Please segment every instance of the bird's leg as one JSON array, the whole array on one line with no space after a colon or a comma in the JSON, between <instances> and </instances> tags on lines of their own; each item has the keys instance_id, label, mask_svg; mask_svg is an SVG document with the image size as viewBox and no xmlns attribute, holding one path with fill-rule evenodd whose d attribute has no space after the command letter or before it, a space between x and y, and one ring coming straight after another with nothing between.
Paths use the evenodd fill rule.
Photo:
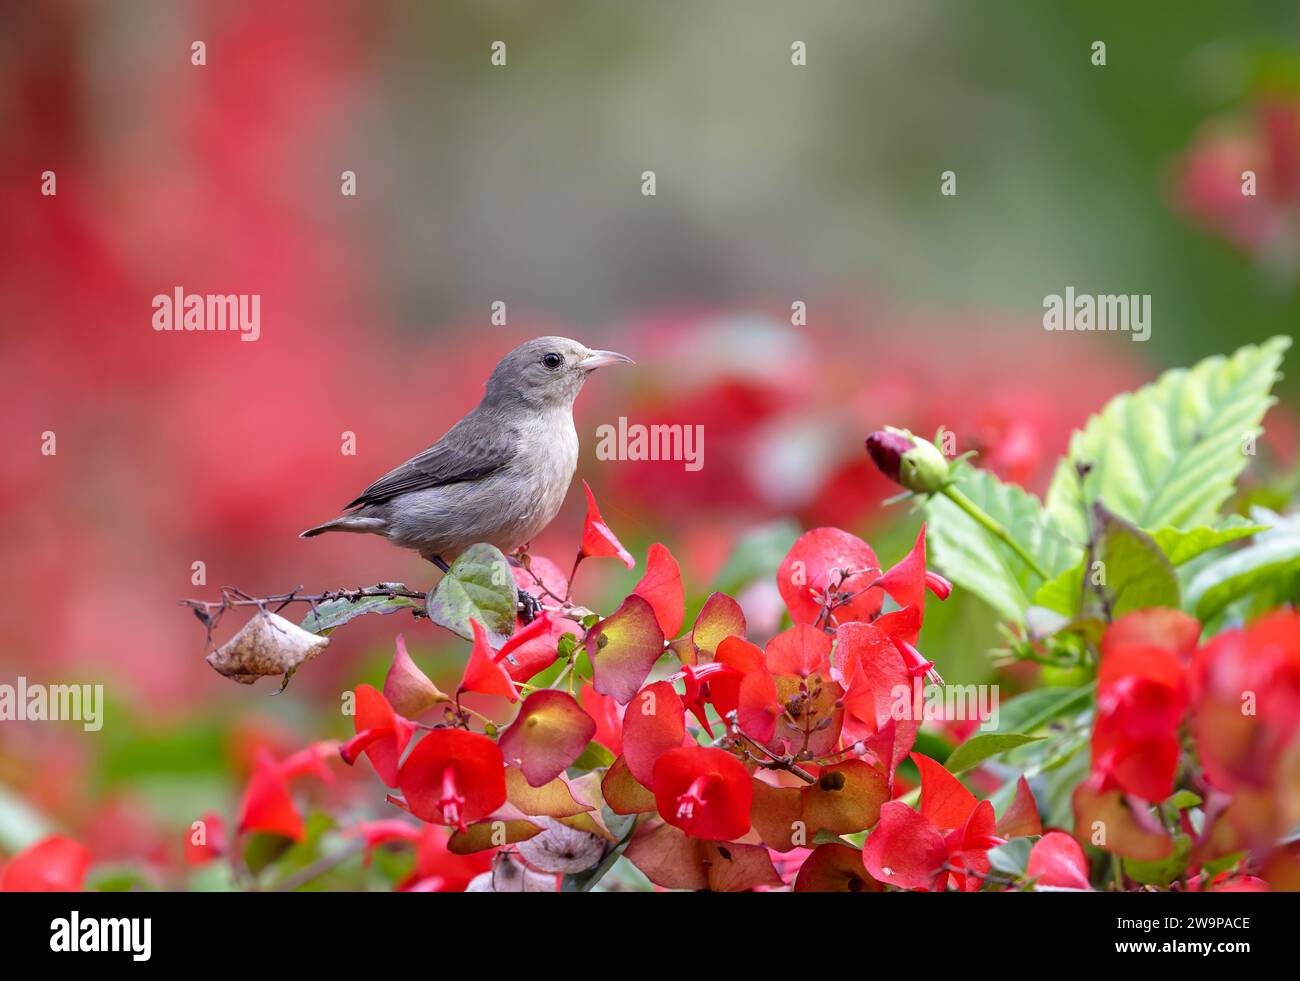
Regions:
<instances>
[{"instance_id":1,"label":"bird's leg","mask_svg":"<svg viewBox=\"0 0 1300 981\"><path fill-rule=\"evenodd\" d=\"M525 624L531 623L543 610L542 602L535 596L521 587L517 587L517 596L518 612L521 619Z\"/></svg>"}]
</instances>

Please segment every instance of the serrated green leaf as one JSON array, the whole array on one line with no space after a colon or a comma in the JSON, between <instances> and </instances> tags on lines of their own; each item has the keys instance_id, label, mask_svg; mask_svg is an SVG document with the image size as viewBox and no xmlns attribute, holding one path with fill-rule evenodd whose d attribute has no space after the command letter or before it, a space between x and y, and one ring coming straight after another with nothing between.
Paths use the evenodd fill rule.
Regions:
<instances>
[{"instance_id":1,"label":"serrated green leaf","mask_svg":"<svg viewBox=\"0 0 1300 981\"><path fill-rule=\"evenodd\" d=\"M969 738L955 749L945 762L946 769L955 774L967 770L991 757L1043 738L1039 736L1027 735L1020 733L979 733Z\"/></svg>"},{"instance_id":2,"label":"serrated green leaf","mask_svg":"<svg viewBox=\"0 0 1300 981\"><path fill-rule=\"evenodd\" d=\"M1210 563L1194 577L1187 590L1187 604L1203 622L1209 620L1231 603L1245 596L1263 592L1281 598L1291 591L1300 572L1300 514L1274 520L1271 527L1257 534L1253 543ZM1270 514L1257 508L1256 517Z\"/></svg>"},{"instance_id":3,"label":"serrated green leaf","mask_svg":"<svg viewBox=\"0 0 1300 981\"><path fill-rule=\"evenodd\" d=\"M936 493L926 501L927 539L933 563L959 586L981 597L1007 619L1021 620L1043 580L1022 558L945 496ZM1044 513L1038 499L1017 486L1003 483L988 472L961 465L955 472L955 487L1010 533L1050 577L1079 561L1081 551L1063 538Z\"/></svg>"},{"instance_id":4,"label":"serrated green leaf","mask_svg":"<svg viewBox=\"0 0 1300 981\"><path fill-rule=\"evenodd\" d=\"M310 633L325 634L359 616L369 614L387 615L405 609L420 609L422 604L417 600L406 597L382 595L378 596L363 596L355 600L343 598L318 604L299 625ZM389 588L405 590L405 585L399 584L387 584Z\"/></svg>"},{"instance_id":5,"label":"serrated green leaf","mask_svg":"<svg viewBox=\"0 0 1300 981\"><path fill-rule=\"evenodd\" d=\"M1179 566L1205 553L1221 546L1266 530L1268 526L1241 521L1218 529L1202 526L1185 530L1167 527L1153 532L1151 536L1167 557L1171 565Z\"/></svg>"},{"instance_id":6,"label":"serrated green leaf","mask_svg":"<svg viewBox=\"0 0 1300 981\"><path fill-rule=\"evenodd\" d=\"M1107 596L1107 610L1112 620L1135 610L1157 607L1179 608L1180 592L1177 578L1169 561L1153 539L1138 527L1114 514L1099 502L1094 505L1094 530L1098 543L1096 553L1103 564L1104 582L1098 588Z\"/></svg>"},{"instance_id":7,"label":"serrated green leaf","mask_svg":"<svg viewBox=\"0 0 1300 981\"><path fill-rule=\"evenodd\" d=\"M1187 528L1211 524L1249 458L1242 452L1242 437L1257 433L1265 412L1275 400L1270 396L1289 337L1275 337L1260 345L1243 347L1230 357L1211 357L1188 369L1172 370L1138 391L1116 397L1072 437L1068 456L1059 464L1046 498L1046 508L1069 539L1081 543L1087 540L1087 510L1099 498L1113 512L1142 528ZM1081 486L1076 467L1082 463L1091 467Z\"/></svg>"},{"instance_id":8,"label":"serrated green leaf","mask_svg":"<svg viewBox=\"0 0 1300 981\"><path fill-rule=\"evenodd\" d=\"M477 543L466 549L452 564L449 570L428 597L427 608L430 619L466 639L473 639L471 620L476 620L485 628L493 645L497 646L513 633L517 608L516 589L507 561L501 551L491 544Z\"/></svg>"},{"instance_id":9,"label":"serrated green leaf","mask_svg":"<svg viewBox=\"0 0 1300 981\"><path fill-rule=\"evenodd\" d=\"M1065 570L1053 578L1043 583L1033 596L1033 604L1061 614L1066 617L1072 617L1077 614L1080 603L1084 562Z\"/></svg>"}]
</instances>

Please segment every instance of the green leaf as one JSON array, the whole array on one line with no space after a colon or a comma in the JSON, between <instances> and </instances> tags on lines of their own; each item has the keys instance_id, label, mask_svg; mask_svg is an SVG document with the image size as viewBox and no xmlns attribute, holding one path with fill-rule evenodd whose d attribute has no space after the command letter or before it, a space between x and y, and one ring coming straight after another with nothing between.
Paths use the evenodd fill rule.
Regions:
<instances>
[{"instance_id":1,"label":"green leaf","mask_svg":"<svg viewBox=\"0 0 1300 981\"><path fill-rule=\"evenodd\" d=\"M487 631L494 646L498 645L513 632L517 608L516 588L508 563L501 551L491 544L479 543L470 546L453 562L449 570L428 597L427 608L432 621L467 639L473 638L470 620L477 620Z\"/></svg>"},{"instance_id":2,"label":"green leaf","mask_svg":"<svg viewBox=\"0 0 1300 981\"><path fill-rule=\"evenodd\" d=\"M570 770L589 771L595 769L609 767L615 760L614 756L605 746L593 741L588 743L584 749L569 767Z\"/></svg>"},{"instance_id":3,"label":"green leaf","mask_svg":"<svg viewBox=\"0 0 1300 981\"><path fill-rule=\"evenodd\" d=\"M1173 566L1179 566L1205 553L1228 543L1250 536L1267 529L1267 525L1254 524L1241 520L1219 529L1202 526L1187 530L1165 527L1152 533L1152 537Z\"/></svg>"},{"instance_id":4,"label":"green leaf","mask_svg":"<svg viewBox=\"0 0 1300 981\"><path fill-rule=\"evenodd\" d=\"M1084 563L1080 563L1067 569L1041 585L1033 597L1033 604L1059 613L1066 617L1072 617L1078 613L1080 604Z\"/></svg>"},{"instance_id":5,"label":"green leaf","mask_svg":"<svg viewBox=\"0 0 1300 981\"><path fill-rule=\"evenodd\" d=\"M935 565L959 586L979 596L1006 618L1020 621L1043 581L1015 552L942 494L932 495L925 504L928 544ZM1017 486L1003 483L987 471L962 466L955 468L955 487L999 524L1033 557L1050 577L1078 562L1082 552L1063 537L1044 513L1038 499Z\"/></svg>"},{"instance_id":6,"label":"green leaf","mask_svg":"<svg viewBox=\"0 0 1300 981\"><path fill-rule=\"evenodd\" d=\"M354 600L343 598L328 601L317 605L299 625L309 632L323 635L359 616L372 613L386 615L406 609L421 609L421 603L414 598L386 595L362 596ZM400 583L385 583L368 589L406 590L405 585Z\"/></svg>"},{"instance_id":7,"label":"green leaf","mask_svg":"<svg viewBox=\"0 0 1300 981\"><path fill-rule=\"evenodd\" d=\"M1026 875L1029 855L1033 842L1029 836L1021 836L1009 840L1003 844L987 851L987 856L994 871L1017 878L1022 878Z\"/></svg>"},{"instance_id":8,"label":"green leaf","mask_svg":"<svg viewBox=\"0 0 1300 981\"><path fill-rule=\"evenodd\" d=\"M1011 733L1031 733L1063 716L1083 709L1089 704L1093 694L1092 685L1079 688L1048 688L1036 689L1015 697L1000 707L997 731Z\"/></svg>"},{"instance_id":9,"label":"green leaf","mask_svg":"<svg viewBox=\"0 0 1300 981\"><path fill-rule=\"evenodd\" d=\"M991 757L1043 738L1039 736L1027 735L1020 733L1006 733L991 732L976 734L957 747L945 762L946 769L955 774L967 770Z\"/></svg>"},{"instance_id":10,"label":"green leaf","mask_svg":"<svg viewBox=\"0 0 1300 981\"><path fill-rule=\"evenodd\" d=\"M1253 543L1212 562L1197 573L1187 588L1187 606L1204 622L1213 617L1235 600L1258 593L1275 600L1283 599L1293 591L1300 573L1300 514L1284 517L1275 517L1271 527L1257 534ZM1258 519L1272 514L1257 508L1253 515Z\"/></svg>"},{"instance_id":11,"label":"green leaf","mask_svg":"<svg viewBox=\"0 0 1300 981\"><path fill-rule=\"evenodd\" d=\"M1174 814L1204 804L1201 796L1190 790L1183 789L1176 792L1165 802L1165 806L1171 810Z\"/></svg>"},{"instance_id":12,"label":"green leaf","mask_svg":"<svg viewBox=\"0 0 1300 981\"><path fill-rule=\"evenodd\" d=\"M1190 369L1172 370L1138 391L1116 397L1072 437L1068 456L1059 464L1046 498L1046 507L1066 536L1081 543L1087 540L1086 511L1099 498L1113 512L1144 529L1189 528L1212 523L1249 458L1242 451L1242 437L1259 432L1262 417L1275 400L1269 395L1290 338L1277 336L1260 345L1243 347L1230 357L1210 357ZM1076 469L1082 463L1091 467L1081 485Z\"/></svg>"},{"instance_id":13,"label":"green leaf","mask_svg":"<svg viewBox=\"0 0 1300 981\"><path fill-rule=\"evenodd\" d=\"M1097 554L1103 564L1104 576L1103 584L1098 587L1108 597L1107 610L1112 620L1134 610L1156 607L1179 608L1180 592L1177 578L1169 561L1153 539L1138 527L1112 513L1099 502L1093 505L1095 533L1098 541Z\"/></svg>"},{"instance_id":14,"label":"green leaf","mask_svg":"<svg viewBox=\"0 0 1300 981\"><path fill-rule=\"evenodd\" d=\"M1182 874L1188 865L1191 847L1191 840L1189 836L1179 833L1174 837L1174 848L1166 858L1150 861L1123 860L1123 871L1130 878L1140 883L1162 886L1167 886Z\"/></svg>"}]
</instances>

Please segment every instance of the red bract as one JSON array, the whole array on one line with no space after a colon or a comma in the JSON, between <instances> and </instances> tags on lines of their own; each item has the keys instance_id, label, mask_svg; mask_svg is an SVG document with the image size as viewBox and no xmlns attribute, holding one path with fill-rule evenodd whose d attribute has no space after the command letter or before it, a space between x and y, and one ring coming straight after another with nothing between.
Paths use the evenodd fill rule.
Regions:
<instances>
[{"instance_id":1,"label":"red bract","mask_svg":"<svg viewBox=\"0 0 1300 981\"><path fill-rule=\"evenodd\" d=\"M363 684L356 688L356 713L354 719L356 735L340 748L340 755L348 765L353 765L358 754L364 752L382 781L389 787L396 787L399 760L414 731L414 724L394 711L386 698L372 686Z\"/></svg>"},{"instance_id":2,"label":"red bract","mask_svg":"<svg viewBox=\"0 0 1300 981\"><path fill-rule=\"evenodd\" d=\"M947 856L947 849L943 836L932 824L902 801L890 801L882 806L879 822L868 838L863 853L863 863L870 875L879 882L905 889L934 890Z\"/></svg>"},{"instance_id":3,"label":"red bract","mask_svg":"<svg viewBox=\"0 0 1300 981\"><path fill-rule=\"evenodd\" d=\"M845 624L838 629L835 656L837 674L847 687L843 702L852 722L851 729L863 736L877 732L888 720L901 716L896 710L901 693L910 705L911 675L899 651L888 635L873 624L852 622Z\"/></svg>"},{"instance_id":4,"label":"red bract","mask_svg":"<svg viewBox=\"0 0 1300 981\"><path fill-rule=\"evenodd\" d=\"M1198 621L1176 610L1154 609L1134 612L1112 623L1103 637L1097 688L1097 713L1092 744L1092 765L1099 792L1115 787L1144 800L1161 801L1172 793L1179 752L1179 727L1187 705L1186 664L1201 629Z\"/></svg>"},{"instance_id":5,"label":"red bract","mask_svg":"<svg viewBox=\"0 0 1300 981\"><path fill-rule=\"evenodd\" d=\"M599 693L613 697L621 704L626 704L646 679L655 663L664 652L664 635L651 605L641 595L633 594L627 597L615 613L601 621L588 631L584 644L593 668L593 684Z\"/></svg>"},{"instance_id":6,"label":"red bract","mask_svg":"<svg viewBox=\"0 0 1300 981\"><path fill-rule=\"evenodd\" d=\"M764 656L767 668L773 675L787 675L805 678L818 674L829 675L832 640L826 633L806 624L797 624L790 629L772 638L765 647Z\"/></svg>"},{"instance_id":7,"label":"red bract","mask_svg":"<svg viewBox=\"0 0 1300 981\"><path fill-rule=\"evenodd\" d=\"M225 823L219 814L208 812L197 823L200 827L192 827L186 832L185 849L185 859L188 864L194 866L202 865L219 857L225 853L227 846Z\"/></svg>"},{"instance_id":8,"label":"red bract","mask_svg":"<svg viewBox=\"0 0 1300 981\"><path fill-rule=\"evenodd\" d=\"M747 625L743 611L733 598L721 592L715 592L709 596L697 617L690 636L675 643L673 647L683 664L694 664L705 658L712 658L720 644L728 637L744 637Z\"/></svg>"},{"instance_id":9,"label":"red bract","mask_svg":"<svg viewBox=\"0 0 1300 981\"><path fill-rule=\"evenodd\" d=\"M588 503L579 553L580 557L612 557L620 559L630 569L635 566L635 561L603 520L590 487L584 479L583 484Z\"/></svg>"},{"instance_id":10,"label":"red bract","mask_svg":"<svg viewBox=\"0 0 1300 981\"><path fill-rule=\"evenodd\" d=\"M947 580L926 568L925 526L923 523L911 551L902 560L872 583L883 590L902 608L913 608L916 612L915 630L910 623L905 629L898 632L899 637L911 644L915 644L924 612L925 593L927 589L935 594L938 599L945 600L951 594L952 586Z\"/></svg>"},{"instance_id":11,"label":"red bract","mask_svg":"<svg viewBox=\"0 0 1300 981\"><path fill-rule=\"evenodd\" d=\"M350 835L361 835L365 842L365 860L368 865L375 849L389 843L414 844L416 851L415 867L397 887L399 891L424 892L462 892L474 877L491 869L494 851L486 850L459 856L447 850L448 834L443 828L430 824L416 825L400 818L360 822L345 832Z\"/></svg>"},{"instance_id":12,"label":"red bract","mask_svg":"<svg viewBox=\"0 0 1300 981\"><path fill-rule=\"evenodd\" d=\"M633 591L647 600L653 609L664 637L675 638L683 623L685 606L684 593L679 566L669 550L661 544L656 543L651 545L647 553L646 572Z\"/></svg>"},{"instance_id":13,"label":"red bract","mask_svg":"<svg viewBox=\"0 0 1300 981\"><path fill-rule=\"evenodd\" d=\"M495 742L485 736L458 729L437 729L426 734L416 745L401 766L397 780L407 808L421 820L465 830L467 825L489 816L506 801L503 755Z\"/></svg>"},{"instance_id":14,"label":"red bract","mask_svg":"<svg viewBox=\"0 0 1300 981\"><path fill-rule=\"evenodd\" d=\"M622 711L616 700L597 692L591 684L583 685L579 695L583 710L595 721L596 729L593 740L606 748L617 757L622 751Z\"/></svg>"},{"instance_id":15,"label":"red bract","mask_svg":"<svg viewBox=\"0 0 1300 981\"><path fill-rule=\"evenodd\" d=\"M1192 717L1199 755L1208 778L1216 787L1229 792L1287 786L1286 761L1294 757L1300 731L1300 613L1284 609L1261 618L1247 628L1228 630L1216 637L1196 654L1191 670Z\"/></svg>"},{"instance_id":16,"label":"red bract","mask_svg":"<svg viewBox=\"0 0 1300 981\"><path fill-rule=\"evenodd\" d=\"M867 588L879 574L878 560L870 546L859 538L837 528L826 527L808 531L797 540L785 557L777 573L777 584L782 598L796 623L837 623L854 620L871 620L879 613L882 601L881 593Z\"/></svg>"},{"instance_id":17,"label":"red bract","mask_svg":"<svg viewBox=\"0 0 1300 981\"><path fill-rule=\"evenodd\" d=\"M774 681L766 666L763 651L738 636L730 636L718 643L713 663L698 666L684 665L685 691L684 704L711 737L712 729L707 719L705 705L710 702L724 720L732 711L737 713L736 722L740 729L752 738L764 743L772 740L775 730L775 720L781 710Z\"/></svg>"},{"instance_id":18,"label":"red bract","mask_svg":"<svg viewBox=\"0 0 1300 981\"><path fill-rule=\"evenodd\" d=\"M92 860L91 852L77 841L62 835L53 835L38 841L17 854L0 872L0 892L78 892L82 890L85 876Z\"/></svg>"},{"instance_id":19,"label":"red bract","mask_svg":"<svg viewBox=\"0 0 1300 981\"><path fill-rule=\"evenodd\" d=\"M882 806L879 823L869 836L863 855L864 866L877 881L908 889L943 891L950 880L959 891L978 891L991 868L986 851L1003 843L1008 835L1022 833L1031 827L1022 815L1009 810L1006 823L997 823L991 802L979 800L939 763L914 752L911 757L921 771L921 797L919 814L900 801L892 801ZM1026 784L1022 789L1033 803Z\"/></svg>"},{"instance_id":20,"label":"red bract","mask_svg":"<svg viewBox=\"0 0 1300 981\"><path fill-rule=\"evenodd\" d=\"M1062 832L1052 831L1043 836L1031 849L1027 866L1027 877L1036 880L1036 886L1078 890L1091 890L1088 874L1089 869L1087 860L1082 848L1074 838Z\"/></svg>"},{"instance_id":21,"label":"red bract","mask_svg":"<svg viewBox=\"0 0 1300 981\"><path fill-rule=\"evenodd\" d=\"M562 691L546 689L533 692L525 701L516 719L500 737L499 748L508 763L519 768L531 786L540 787L561 774L581 753L596 731L596 723L571 696Z\"/></svg>"},{"instance_id":22,"label":"red bract","mask_svg":"<svg viewBox=\"0 0 1300 981\"><path fill-rule=\"evenodd\" d=\"M718 841L730 841L745 835L750 828L749 815L752 793L749 771L733 755L719 749L696 747L685 747L667 751L654 763L653 788L658 811L665 821L694 837Z\"/></svg>"},{"instance_id":23,"label":"red bract","mask_svg":"<svg viewBox=\"0 0 1300 981\"><path fill-rule=\"evenodd\" d=\"M433 706L448 699L416 665L409 655L402 634L396 637L396 651L384 684L383 695L395 711L408 718L415 718Z\"/></svg>"},{"instance_id":24,"label":"red bract","mask_svg":"<svg viewBox=\"0 0 1300 981\"><path fill-rule=\"evenodd\" d=\"M337 744L314 744L278 763L266 748L259 748L256 754L253 772L241 803L237 833L258 832L284 836L296 841L301 840L304 832L303 820L289 792L288 781L298 776L310 774L328 781L333 777L324 766L324 757L337 751Z\"/></svg>"},{"instance_id":25,"label":"red bract","mask_svg":"<svg viewBox=\"0 0 1300 981\"><path fill-rule=\"evenodd\" d=\"M669 750L681 747L686 738L685 713L681 698L669 682L657 682L642 689L630 703L624 713L622 741L623 757L632 776L645 787L653 787L654 767L658 759Z\"/></svg>"},{"instance_id":26,"label":"red bract","mask_svg":"<svg viewBox=\"0 0 1300 981\"><path fill-rule=\"evenodd\" d=\"M493 659L500 664L514 681L525 682L552 664L557 658L559 640L566 632L578 637L582 631L581 627L573 621L544 611L526 625L520 625L515 632L502 646Z\"/></svg>"},{"instance_id":27,"label":"red bract","mask_svg":"<svg viewBox=\"0 0 1300 981\"><path fill-rule=\"evenodd\" d=\"M511 677L499 655L491 646L485 630L477 620L470 620L474 638L473 645L458 692L462 693L467 691L503 697L513 702L518 700L518 694Z\"/></svg>"}]
</instances>

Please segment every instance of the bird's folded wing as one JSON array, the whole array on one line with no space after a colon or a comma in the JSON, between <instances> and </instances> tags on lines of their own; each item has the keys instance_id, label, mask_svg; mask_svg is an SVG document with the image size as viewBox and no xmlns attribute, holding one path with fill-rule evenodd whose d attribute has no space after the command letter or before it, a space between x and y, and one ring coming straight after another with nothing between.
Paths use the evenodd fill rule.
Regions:
<instances>
[{"instance_id":1,"label":"bird's folded wing","mask_svg":"<svg viewBox=\"0 0 1300 981\"><path fill-rule=\"evenodd\" d=\"M377 480L345 508L382 503L400 495L453 483L480 479L510 464L517 453L518 435L514 429L484 415L472 413L459 422L432 446Z\"/></svg>"}]
</instances>

